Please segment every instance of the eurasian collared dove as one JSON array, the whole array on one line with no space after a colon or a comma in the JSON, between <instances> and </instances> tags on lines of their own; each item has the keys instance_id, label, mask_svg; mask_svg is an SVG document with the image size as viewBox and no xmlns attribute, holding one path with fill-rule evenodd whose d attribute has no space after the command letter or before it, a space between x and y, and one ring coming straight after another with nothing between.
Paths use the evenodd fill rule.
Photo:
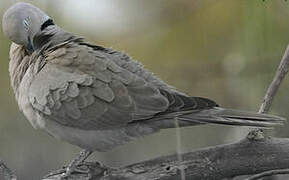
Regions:
<instances>
[{"instance_id":1,"label":"eurasian collared dove","mask_svg":"<svg viewBox=\"0 0 289 180\"><path fill-rule=\"evenodd\" d=\"M199 125L209 123L243 126L269 127L281 124L284 119L276 116L236 110L220 108L214 101L205 98L188 96L163 82L137 62L122 52L96 45L91 44L82 38L65 31L56 25L51 18L39 9L28 3L17 3L8 9L3 16L3 32L13 42L11 46L9 68L12 86L20 109L31 123L33 127L43 129L53 136L85 149L87 153L80 161L84 159L93 151L106 151L134 139L157 132L161 129L174 128L176 119L181 127Z\"/></svg>"}]
</instances>

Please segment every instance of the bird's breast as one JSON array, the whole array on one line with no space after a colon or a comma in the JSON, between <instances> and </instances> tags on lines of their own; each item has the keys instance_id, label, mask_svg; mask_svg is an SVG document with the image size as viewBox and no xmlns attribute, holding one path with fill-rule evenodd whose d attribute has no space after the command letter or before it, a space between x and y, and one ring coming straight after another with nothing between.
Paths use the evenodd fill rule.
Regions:
<instances>
[{"instance_id":1,"label":"bird's breast","mask_svg":"<svg viewBox=\"0 0 289 180\"><path fill-rule=\"evenodd\" d=\"M33 68L31 67L29 67L24 76L19 86L18 91L18 95L16 98L20 109L24 114L34 128L38 129L39 128L44 128L45 126L45 122L44 118L41 117L40 113L35 110L32 106L29 100L29 88L33 79Z\"/></svg>"}]
</instances>

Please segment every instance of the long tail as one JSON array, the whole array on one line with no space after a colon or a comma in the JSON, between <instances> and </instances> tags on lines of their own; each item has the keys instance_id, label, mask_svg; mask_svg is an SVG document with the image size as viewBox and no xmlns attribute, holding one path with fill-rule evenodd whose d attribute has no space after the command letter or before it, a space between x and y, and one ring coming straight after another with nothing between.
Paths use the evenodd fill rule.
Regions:
<instances>
[{"instance_id":1,"label":"long tail","mask_svg":"<svg viewBox=\"0 0 289 180\"><path fill-rule=\"evenodd\" d=\"M157 119L153 119L145 122L149 124L153 127L161 129L172 128L176 128L175 120L177 120L180 127L200 125L203 124L218 124L238 126L246 126L267 128L271 128L277 126L283 125L285 118L273 115L256 113L256 112L243 111L231 109L227 109L218 107L213 108L209 109L196 112L196 111L179 112L168 114L163 115L158 117Z\"/></svg>"},{"instance_id":2,"label":"long tail","mask_svg":"<svg viewBox=\"0 0 289 180\"><path fill-rule=\"evenodd\" d=\"M262 114L253 112L243 111L231 109L226 109L217 107L211 109L205 110L198 112L194 112L182 115L181 115L177 117L179 121L184 121L184 125L191 122L191 123L202 124L207 123L222 124L226 125L243 126L266 127L272 127L280 125L284 124L283 123L286 119L278 116L266 114Z\"/></svg>"}]
</instances>

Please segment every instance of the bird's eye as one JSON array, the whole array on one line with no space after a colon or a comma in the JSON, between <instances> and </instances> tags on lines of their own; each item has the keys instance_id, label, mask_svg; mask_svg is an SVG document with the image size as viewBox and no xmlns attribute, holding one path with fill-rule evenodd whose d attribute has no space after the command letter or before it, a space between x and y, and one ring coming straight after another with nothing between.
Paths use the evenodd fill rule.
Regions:
<instances>
[{"instance_id":1,"label":"bird's eye","mask_svg":"<svg viewBox=\"0 0 289 180\"><path fill-rule=\"evenodd\" d=\"M30 20L29 18L25 18L23 21L24 28L28 31L29 30Z\"/></svg>"},{"instance_id":2,"label":"bird's eye","mask_svg":"<svg viewBox=\"0 0 289 180\"><path fill-rule=\"evenodd\" d=\"M48 26L55 25L52 19L48 19L48 20L44 22L41 26L41 31L48 27Z\"/></svg>"}]
</instances>

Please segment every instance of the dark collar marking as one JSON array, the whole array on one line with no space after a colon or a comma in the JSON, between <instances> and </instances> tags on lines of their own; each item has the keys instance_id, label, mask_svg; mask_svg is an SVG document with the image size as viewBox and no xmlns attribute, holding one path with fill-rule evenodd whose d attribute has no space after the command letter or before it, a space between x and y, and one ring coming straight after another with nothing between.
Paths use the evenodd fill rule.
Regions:
<instances>
[{"instance_id":1,"label":"dark collar marking","mask_svg":"<svg viewBox=\"0 0 289 180\"><path fill-rule=\"evenodd\" d=\"M48 19L48 20L44 22L41 26L41 31L42 31L49 26L54 25L55 25L52 19Z\"/></svg>"}]
</instances>

